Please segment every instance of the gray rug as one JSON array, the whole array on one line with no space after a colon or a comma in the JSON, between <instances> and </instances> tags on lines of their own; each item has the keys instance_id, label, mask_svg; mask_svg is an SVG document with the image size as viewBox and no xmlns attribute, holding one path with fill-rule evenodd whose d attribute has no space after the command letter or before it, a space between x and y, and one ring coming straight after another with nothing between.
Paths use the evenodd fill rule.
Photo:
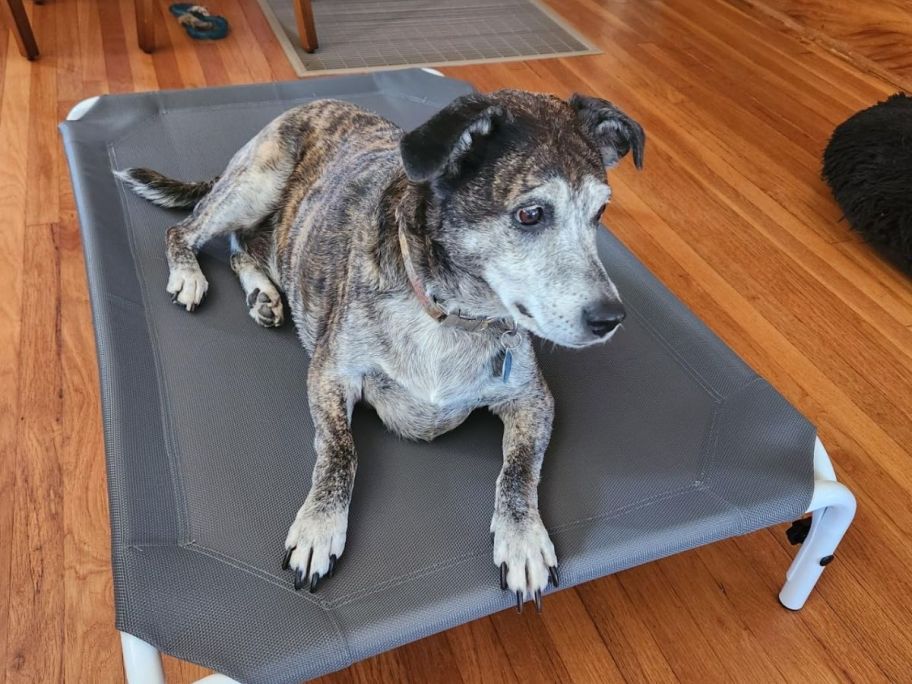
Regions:
<instances>
[{"instance_id":1,"label":"gray rug","mask_svg":"<svg viewBox=\"0 0 912 684\"><path fill-rule=\"evenodd\" d=\"M532 0L312 0L320 48L313 54L305 53L299 46L292 0L258 0L265 14L297 73L302 76L315 73L368 71L416 66L434 66L553 57L598 53L594 47L548 8Z\"/></svg>"}]
</instances>

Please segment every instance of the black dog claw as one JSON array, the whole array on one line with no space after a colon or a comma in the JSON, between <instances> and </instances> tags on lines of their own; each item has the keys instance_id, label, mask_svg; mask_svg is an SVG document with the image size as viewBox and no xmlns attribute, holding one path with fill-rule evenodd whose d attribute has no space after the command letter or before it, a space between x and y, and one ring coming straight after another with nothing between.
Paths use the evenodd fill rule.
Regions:
<instances>
[{"instance_id":1,"label":"black dog claw","mask_svg":"<svg viewBox=\"0 0 912 684\"><path fill-rule=\"evenodd\" d=\"M537 612L540 613L542 612L542 597L541 590L539 589L534 592L534 600Z\"/></svg>"},{"instance_id":2,"label":"black dog claw","mask_svg":"<svg viewBox=\"0 0 912 684\"><path fill-rule=\"evenodd\" d=\"M523 591L516 591L516 598L517 612L521 614L523 611Z\"/></svg>"},{"instance_id":3,"label":"black dog claw","mask_svg":"<svg viewBox=\"0 0 912 684\"><path fill-rule=\"evenodd\" d=\"M315 572L312 576L309 587L309 592L314 593L318 586L320 579L320 574Z\"/></svg>"},{"instance_id":4,"label":"black dog claw","mask_svg":"<svg viewBox=\"0 0 912 684\"><path fill-rule=\"evenodd\" d=\"M330 560L328 572L328 576L331 577L334 575L334 571L337 560L338 560L336 555L331 555Z\"/></svg>"},{"instance_id":5,"label":"black dog claw","mask_svg":"<svg viewBox=\"0 0 912 684\"><path fill-rule=\"evenodd\" d=\"M559 579L557 570L557 566L551 566L548 571L550 580L554 587L559 587Z\"/></svg>"},{"instance_id":6,"label":"black dog claw","mask_svg":"<svg viewBox=\"0 0 912 684\"><path fill-rule=\"evenodd\" d=\"M289 568L290 560L292 553L296 547L291 547L286 550L282 560L282 565L281 563L282 570L286 570Z\"/></svg>"},{"instance_id":7,"label":"black dog claw","mask_svg":"<svg viewBox=\"0 0 912 684\"><path fill-rule=\"evenodd\" d=\"M295 576L294 583L294 587L295 591L299 591L304 585L304 575L301 570L297 570Z\"/></svg>"},{"instance_id":8,"label":"black dog claw","mask_svg":"<svg viewBox=\"0 0 912 684\"><path fill-rule=\"evenodd\" d=\"M313 549L311 548L308 554L307 562L303 573L305 577L309 577L311 572L311 563L313 559Z\"/></svg>"},{"instance_id":9,"label":"black dog claw","mask_svg":"<svg viewBox=\"0 0 912 684\"><path fill-rule=\"evenodd\" d=\"M506 590L508 588L507 581L507 565L504 561L500 567L500 585L502 590Z\"/></svg>"}]
</instances>

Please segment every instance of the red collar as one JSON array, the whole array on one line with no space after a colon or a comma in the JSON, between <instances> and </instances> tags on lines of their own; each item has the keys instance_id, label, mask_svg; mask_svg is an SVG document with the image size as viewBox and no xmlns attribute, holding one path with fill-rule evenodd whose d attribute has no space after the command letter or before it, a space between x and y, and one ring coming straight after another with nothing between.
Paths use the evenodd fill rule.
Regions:
<instances>
[{"instance_id":1,"label":"red collar","mask_svg":"<svg viewBox=\"0 0 912 684\"><path fill-rule=\"evenodd\" d=\"M398 232L399 242L405 268L410 284L416 296L427 314L436 321L442 324L455 326L470 331L481 331L492 327L499 326L509 330L515 329L515 324L507 319L491 317L479 318L465 317L458 311L451 313L445 310L437 300L428 295L426 290L422 284L412 261L406 236L400 224Z\"/></svg>"}]
</instances>

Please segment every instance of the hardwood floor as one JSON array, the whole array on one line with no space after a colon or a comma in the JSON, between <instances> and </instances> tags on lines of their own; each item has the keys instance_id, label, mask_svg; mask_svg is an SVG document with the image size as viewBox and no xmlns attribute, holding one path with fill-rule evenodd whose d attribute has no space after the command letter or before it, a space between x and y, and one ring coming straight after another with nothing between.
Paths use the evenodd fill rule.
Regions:
<instances>
[{"instance_id":1,"label":"hardwood floor","mask_svg":"<svg viewBox=\"0 0 912 684\"><path fill-rule=\"evenodd\" d=\"M443 70L485 89L509 86L552 91L564 97L576 89L610 98L643 123L649 137L644 173L625 165L612 174L616 197L605 218L616 234L692 309L817 425L840 475L860 499L857 519L804 611L790 614L775 599L793 551L779 528L716 544L549 596L544 615L508 611L398 649L326 678L326 682L420 681L521 682L910 681L912 677L912 543L912 283L880 260L849 231L819 177L819 156L832 129L848 115L896 90L894 83L779 24L774 15L738 0L551 0L551 5L601 47L604 54L578 58L458 67ZM106 494L95 354L76 212L55 125L78 100L100 93L293 79L292 71L254 0L213 0L208 6L231 20L232 34L219 43L190 42L159 0L158 49L151 57L138 50L131 0L51 0L29 8L43 57L31 65L20 57L8 33L0 33L0 679L9 682L115 682L123 678L113 618ZM839 21L843 34L863 34L882 14L861 2ZM198 666L167 659L170 681L189 682L205 673ZM807 6L807 1L774 0L777 12Z\"/></svg>"},{"instance_id":2,"label":"hardwood floor","mask_svg":"<svg viewBox=\"0 0 912 684\"><path fill-rule=\"evenodd\" d=\"M873 2L806 0L735 0L782 23L797 34L851 60L858 66L877 74L908 92L912 88L912 5L906 0L880 0Z\"/></svg>"}]
</instances>

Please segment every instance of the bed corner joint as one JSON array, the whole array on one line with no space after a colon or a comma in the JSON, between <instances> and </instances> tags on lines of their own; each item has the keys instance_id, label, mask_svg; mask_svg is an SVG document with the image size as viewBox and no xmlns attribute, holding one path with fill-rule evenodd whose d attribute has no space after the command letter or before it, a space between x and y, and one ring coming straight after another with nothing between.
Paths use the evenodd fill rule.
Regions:
<instances>
[{"instance_id":1,"label":"bed corner joint","mask_svg":"<svg viewBox=\"0 0 912 684\"><path fill-rule=\"evenodd\" d=\"M787 533L791 543L801 546L786 574L786 581L779 595L779 599L783 606L791 610L798 610L802 608L825 568L834 559L836 549L854 518L856 507L855 497L845 485L837 481L833 467L823 444L818 437L815 444L814 457L814 491L807 511L812 517L795 522Z\"/></svg>"}]
</instances>

